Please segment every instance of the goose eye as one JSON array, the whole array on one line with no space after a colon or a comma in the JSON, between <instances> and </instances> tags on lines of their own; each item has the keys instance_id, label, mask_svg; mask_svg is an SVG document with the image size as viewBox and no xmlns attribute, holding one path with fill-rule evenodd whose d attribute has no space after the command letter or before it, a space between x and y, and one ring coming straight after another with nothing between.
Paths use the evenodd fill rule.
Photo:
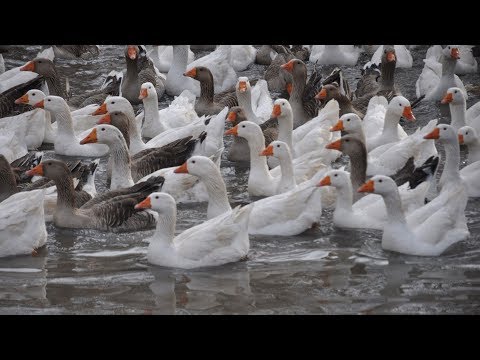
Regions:
<instances>
[{"instance_id":1,"label":"goose eye","mask_svg":"<svg viewBox=\"0 0 480 360\"><path fill-rule=\"evenodd\" d=\"M115 101L112 101L111 104L115 104Z\"/></svg>"},{"instance_id":2,"label":"goose eye","mask_svg":"<svg viewBox=\"0 0 480 360\"><path fill-rule=\"evenodd\" d=\"M192 160L192 163L195 164L195 160Z\"/></svg>"},{"instance_id":3,"label":"goose eye","mask_svg":"<svg viewBox=\"0 0 480 360\"><path fill-rule=\"evenodd\" d=\"M33 93L30 95L34 96L37 94Z\"/></svg>"},{"instance_id":4,"label":"goose eye","mask_svg":"<svg viewBox=\"0 0 480 360\"><path fill-rule=\"evenodd\" d=\"M150 85L148 89L152 89L152 87Z\"/></svg>"},{"instance_id":5,"label":"goose eye","mask_svg":"<svg viewBox=\"0 0 480 360\"><path fill-rule=\"evenodd\" d=\"M382 183L383 180L381 179L379 179L378 182Z\"/></svg>"},{"instance_id":6,"label":"goose eye","mask_svg":"<svg viewBox=\"0 0 480 360\"><path fill-rule=\"evenodd\" d=\"M280 146L281 145L277 144L277 148L280 148Z\"/></svg>"},{"instance_id":7,"label":"goose eye","mask_svg":"<svg viewBox=\"0 0 480 360\"><path fill-rule=\"evenodd\" d=\"M48 165L52 165L51 161L50 163L49 161Z\"/></svg>"},{"instance_id":8,"label":"goose eye","mask_svg":"<svg viewBox=\"0 0 480 360\"><path fill-rule=\"evenodd\" d=\"M245 128L245 125L243 125L242 128Z\"/></svg>"},{"instance_id":9,"label":"goose eye","mask_svg":"<svg viewBox=\"0 0 480 360\"><path fill-rule=\"evenodd\" d=\"M337 175L339 174L334 174L335 177L339 176Z\"/></svg>"},{"instance_id":10,"label":"goose eye","mask_svg":"<svg viewBox=\"0 0 480 360\"><path fill-rule=\"evenodd\" d=\"M38 61L38 63L42 63L42 61Z\"/></svg>"},{"instance_id":11,"label":"goose eye","mask_svg":"<svg viewBox=\"0 0 480 360\"><path fill-rule=\"evenodd\" d=\"M50 99L46 100L49 102L52 100Z\"/></svg>"},{"instance_id":12,"label":"goose eye","mask_svg":"<svg viewBox=\"0 0 480 360\"><path fill-rule=\"evenodd\" d=\"M464 134L468 135L468 131Z\"/></svg>"},{"instance_id":13,"label":"goose eye","mask_svg":"<svg viewBox=\"0 0 480 360\"><path fill-rule=\"evenodd\" d=\"M345 120L348 122L351 120L349 119Z\"/></svg>"},{"instance_id":14,"label":"goose eye","mask_svg":"<svg viewBox=\"0 0 480 360\"><path fill-rule=\"evenodd\" d=\"M105 131L105 128L102 128L101 131Z\"/></svg>"},{"instance_id":15,"label":"goose eye","mask_svg":"<svg viewBox=\"0 0 480 360\"><path fill-rule=\"evenodd\" d=\"M347 142L349 142L349 139L344 140Z\"/></svg>"},{"instance_id":16,"label":"goose eye","mask_svg":"<svg viewBox=\"0 0 480 360\"><path fill-rule=\"evenodd\" d=\"M458 90L455 90L454 93L457 94L458 92Z\"/></svg>"},{"instance_id":17,"label":"goose eye","mask_svg":"<svg viewBox=\"0 0 480 360\"><path fill-rule=\"evenodd\" d=\"M400 102L399 106L401 107L402 105Z\"/></svg>"},{"instance_id":18,"label":"goose eye","mask_svg":"<svg viewBox=\"0 0 480 360\"><path fill-rule=\"evenodd\" d=\"M451 49L450 45L449 47L448 45L448 49Z\"/></svg>"},{"instance_id":19,"label":"goose eye","mask_svg":"<svg viewBox=\"0 0 480 360\"><path fill-rule=\"evenodd\" d=\"M448 128L443 128L444 131L448 130L446 129Z\"/></svg>"},{"instance_id":20,"label":"goose eye","mask_svg":"<svg viewBox=\"0 0 480 360\"><path fill-rule=\"evenodd\" d=\"M159 196L155 196L155 199L159 199Z\"/></svg>"}]
</instances>

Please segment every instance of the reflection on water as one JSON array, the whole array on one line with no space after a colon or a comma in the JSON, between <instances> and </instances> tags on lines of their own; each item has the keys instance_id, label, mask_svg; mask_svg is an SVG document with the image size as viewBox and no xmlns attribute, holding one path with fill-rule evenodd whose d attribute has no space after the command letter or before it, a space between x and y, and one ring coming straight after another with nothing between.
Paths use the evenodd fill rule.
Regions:
<instances>
[{"instance_id":1,"label":"reflection on water","mask_svg":"<svg viewBox=\"0 0 480 360\"><path fill-rule=\"evenodd\" d=\"M252 236L248 260L219 267L192 270L168 269L149 265L146 260L147 242L143 240L152 235L152 231L124 234L111 234L88 230L57 229L51 224L46 225L49 235L47 247L35 257L0 258L0 314L283 314L357 314L438 313L471 314L480 312L480 229L479 210L480 200L470 200L465 211L472 236L467 241L454 245L440 258L427 258L401 255L383 251L380 244L381 232L374 230L342 230L332 226L332 210L324 210L319 226L299 236L285 238ZM103 82L103 74L123 68L123 47L102 46L100 58L90 62L79 60L67 67L70 61L59 60L59 73L68 75L73 93L98 87ZM228 162L224 152L222 170L232 204L243 204L252 201L246 193L248 168ZM414 51L414 69L398 69L398 81L404 95L411 99L415 98L415 82L422 68L426 47L421 47ZM434 117L448 123L448 108L424 101L414 111L417 121L403 124L409 133ZM179 205L177 232L199 223L206 218L206 204ZM7 68L20 65L32 57L42 47L18 48L6 57ZM105 158L101 160L96 180L97 190L106 190ZM241 74L255 78L260 76L263 67L256 65ZM478 84L480 79L478 73L461 76L465 84ZM346 77L353 82L359 75L360 65L352 69L345 68ZM468 105L478 101L478 97L470 96ZM172 98L161 101L161 108L168 105ZM47 151L46 158L56 157L52 151ZM321 72L328 73L334 67L325 67ZM226 148L232 139L225 138ZM462 148L462 161L467 149Z\"/></svg>"}]
</instances>

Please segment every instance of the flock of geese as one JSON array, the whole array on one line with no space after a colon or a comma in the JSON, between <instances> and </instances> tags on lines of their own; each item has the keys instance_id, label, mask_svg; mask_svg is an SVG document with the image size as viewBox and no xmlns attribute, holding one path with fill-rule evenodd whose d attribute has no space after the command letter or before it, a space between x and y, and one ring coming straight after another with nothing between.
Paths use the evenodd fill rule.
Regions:
<instances>
[{"instance_id":1,"label":"flock of geese","mask_svg":"<svg viewBox=\"0 0 480 360\"><path fill-rule=\"evenodd\" d=\"M470 236L464 213L468 198L480 196L480 104L466 108L467 92L458 74L478 71L470 46L433 46L428 49L422 71L416 83L416 99L406 99L395 80L396 67L411 68L413 61L409 47L402 45L363 46L343 45L262 45L202 45L195 48L211 52L197 60L188 45L158 46L129 45L125 47L126 71L111 71L100 88L78 95L56 69L55 57L89 59L98 55L101 48L84 45L65 45L49 47L22 66L5 71L3 56L9 56L9 48L0 45L0 256L33 254L47 242L46 222L53 222L57 227L119 232L157 228L149 241L147 260L155 265L185 268L219 265L246 259L250 246L249 235L294 236L319 224L323 208L334 208L332 222L339 228L369 228L382 230L382 248L410 255L438 256L453 244ZM249 164L248 194L261 199L232 209L220 166L223 151L229 161ZM441 124L435 118L409 135L401 128L400 119L415 122L414 108L422 100L450 106L451 124ZM206 221L175 236L177 203L208 202ZM338 67L323 79L316 65L355 66L362 51L372 54L371 60L364 65L354 92ZM101 157L108 157L107 174L110 191L97 194L94 177ZM256 63L265 67L263 79L251 79L236 75ZM43 153L36 150L43 144L53 144L55 154L69 156L71 160L42 159ZM443 143L446 155L438 185L435 176L440 161L435 144ZM468 148L468 165L460 169L460 148L464 143ZM168 107L159 110L159 100L166 94L175 97ZM343 155L350 159L349 173L336 162ZM306 61L314 63L313 72L308 76ZM427 193L436 190L436 197L427 201ZM226 150L224 138L233 137ZM97 158L89 163L84 157Z\"/></svg>"}]
</instances>

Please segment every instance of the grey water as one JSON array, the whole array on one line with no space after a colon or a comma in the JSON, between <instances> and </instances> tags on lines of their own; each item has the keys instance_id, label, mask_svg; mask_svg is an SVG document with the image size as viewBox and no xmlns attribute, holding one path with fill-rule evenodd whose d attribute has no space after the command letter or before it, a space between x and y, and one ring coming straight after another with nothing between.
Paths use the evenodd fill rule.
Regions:
<instances>
[{"instance_id":1,"label":"grey water","mask_svg":"<svg viewBox=\"0 0 480 360\"><path fill-rule=\"evenodd\" d=\"M164 268L149 265L146 259L147 243L143 240L152 235L153 231L117 234L88 230L59 229L47 223L48 241L37 257L25 256L0 258L0 314L383 314L480 314L480 242L479 199L470 199L466 209L470 238L451 247L441 257L417 257L382 251L380 230L341 230L332 225L332 210L324 210L319 226L298 236L284 237L251 236L251 249L246 261L217 267L188 270ZM91 60L56 60L60 73L68 76L73 94L99 87L108 71L125 69L124 46L101 46L99 58ZM243 204L251 201L246 191L248 169L237 166L224 158L221 167L232 204ZM411 100L415 99L415 82L422 69L427 46L420 46L412 51L414 66L410 69L397 69L396 80L404 95ZM417 122L405 124L408 134L435 117L449 123L449 111L435 102L422 102L414 111ZM204 221L206 217L206 203L178 205L177 233ZM24 64L46 46L17 46L5 56L6 69ZM362 66L370 57L362 53L356 67L343 68L353 89ZM96 177L97 191L106 190L105 158ZM254 65L239 74L254 78L263 77L264 66ZM480 74L460 76L464 84L480 85ZM479 100L479 95L469 93L468 107ZM324 75L333 70L332 66L318 67ZM160 102L160 108L167 107L172 98ZM49 149L45 157L57 157ZM462 148L462 161L467 151ZM227 149L231 139L226 139Z\"/></svg>"}]
</instances>

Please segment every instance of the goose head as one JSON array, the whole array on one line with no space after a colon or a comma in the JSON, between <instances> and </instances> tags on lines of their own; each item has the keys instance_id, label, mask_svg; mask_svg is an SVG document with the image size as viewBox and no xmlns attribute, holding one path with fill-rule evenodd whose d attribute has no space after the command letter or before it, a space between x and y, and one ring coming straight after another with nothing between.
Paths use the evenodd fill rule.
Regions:
<instances>
[{"instance_id":1,"label":"goose head","mask_svg":"<svg viewBox=\"0 0 480 360\"><path fill-rule=\"evenodd\" d=\"M396 64L396 53L393 45L384 45L384 48L381 61L382 61L382 64L392 63Z\"/></svg>"},{"instance_id":2,"label":"goose head","mask_svg":"<svg viewBox=\"0 0 480 360\"><path fill-rule=\"evenodd\" d=\"M449 57L453 59L460 59L460 55L458 47L454 45L447 45L442 51L443 55L448 58Z\"/></svg>"},{"instance_id":3,"label":"goose head","mask_svg":"<svg viewBox=\"0 0 480 360\"><path fill-rule=\"evenodd\" d=\"M357 191L360 192L366 192L378 194L383 195L387 195L393 192L397 187L396 183L388 176L380 175L376 175L362 185Z\"/></svg>"},{"instance_id":4,"label":"goose head","mask_svg":"<svg viewBox=\"0 0 480 360\"><path fill-rule=\"evenodd\" d=\"M62 161L50 159L51 160L46 160L36 166L30 170L26 171L26 175L30 177L33 176L42 176L53 180L65 178L66 176L70 175L70 171L65 163Z\"/></svg>"},{"instance_id":5,"label":"goose head","mask_svg":"<svg viewBox=\"0 0 480 360\"><path fill-rule=\"evenodd\" d=\"M286 117L290 117L294 115L293 114L291 106L288 100L280 98L280 99L275 100L272 112L271 117L276 118L280 119L278 120L285 119Z\"/></svg>"},{"instance_id":6,"label":"goose head","mask_svg":"<svg viewBox=\"0 0 480 360\"><path fill-rule=\"evenodd\" d=\"M119 129L114 126L105 124L100 124L102 125L97 125L91 130L90 134L80 141L81 145L92 143L100 143L109 145L113 145L124 140L123 136Z\"/></svg>"},{"instance_id":7,"label":"goose head","mask_svg":"<svg viewBox=\"0 0 480 360\"><path fill-rule=\"evenodd\" d=\"M261 130L260 126L252 122L248 121L243 121L225 132L225 135L230 135L239 136L245 138L248 142L254 141L258 141L259 137L263 138L262 130Z\"/></svg>"},{"instance_id":8,"label":"goose head","mask_svg":"<svg viewBox=\"0 0 480 360\"><path fill-rule=\"evenodd\" d=\"M250 91L251 90L251 86L248 77L239 77L235 87L237 95L238 94L245 93Z\"/></svg>"},{"instance_id":9,"label":"goose head","mask_svg":"<svg viewBox=\"0 0 480 360\"><path fill-rule=\"evenodd\" d=\"M400 117L402 116L408 120L411 121L415 121L415 117L413 114L410 102L404 97L402 96L395 96L390 102L388 106L388 110L389 110L394 114Z\"/></svg>"},{"instance_id":10,"label":"goose head","mask_svg":"<svg viewBox=\"0 0 480 360\"><path fill-rule=\"evenodd\" d=\"M27 104L33 106L42 100L44 100L46 96L41 90L36 89L32 89L19 98L15 100L15 104Z\"/></svg>"},{"instance_id":11,"label":"goose head","mask_svg":"<svg viewBox=\"0 0 480 360\"><path fill-rule=\"evenodd\" d=\"M285 142L279 141L274 141L264 149L263 150L259 155L262 156L272 156L279 159L287 157L290 152L290 150L288 146Z\"/></svg>"},{"instance_id":12,"label":"goose head","mask_svg":"<svg viewBox=\"0 0 480 360\"><path fill-rule=\"evenodd\" d=\"M322 103L326 103L332 99L337 99L342 96L339 85L335 82L334 83L323 85L320 91L315 97L315 99L323 101L322 102Z\"/></svg>"},{"instance_id":13,"label":"goose head","mask_svg":"<svg viewBox=\"0 0 480 360\"><path fill-rule=\"evenodd\" d=\"M365 145L362 140L353 135L346 135L333 142L326 145L326 149L332 149L340 151L345 154L350 156L354 154L357 154L362 152L366 154L366 150Z\"/></svg>"},{"instance_id":14,"label":"goose head","mask_svg":"<svg viewBox=\"0 0 480 360\"><path fill-rule=\"evenodd\" d=\"M148 196L142 201L135 206L135 210L151 209L161 214L171 214L172 210L176 210L176 204L174 198L170 195L166 193L154 192Z\"/></svg>"},{"instance_id":15,"label":"goose head","mask_svg":"<svg viewBox=\"0 0 480 360\"><path fill-rule=\"evenodd\" d=\"M211 171L217 168L214 162L207 157L203 156L192 156L184 163L180 166L175 169L173 173L186 173L200 177L209 177L207 176L213 172Z\"/></svg>"},{"instance_id":16,"label":"goose head","mask_svg":"<svg viewBox=\"0 0 480 360\"><path fill-rule=\"evenodd\" d=\"M51 75L55 73L55 67L54 63L50 60L46 58L36 58L31 61L30 61L20 68L20 71L29 71L34 72L45 77L48 77L53 76Z\"/></svg>"},{"instance_id":17,"label":"goose head","mask_svg":"<svg viewBox=\"0 0 480 360\"><path fill-rule=\"evenodd\" d=\"M114 96L107 98L104 102L92 115L100 115L117 111L128 113L129 112L133 113L133 108L129 101L125 98L120 96Z\"/></svg>"},{"instance_id":18,"label":"goose head","mask_svg":"<svg viewBox=\"0 0 480 360\"><path fill-rule=\"evenodd\" d=\"M65 100L61 97L52 95L48 95L50 96L46 96L43 100L41 100L34 105L35 108L44 108L44 109L54 113L63 112L70 112L68 105Z\"/></svg>"},{"instance_id":19,"label":"goose head","mask_svg":"<svg viewBox=\"0 0 480 360\"><path fill-rule=\"evenodd\" d=\"M458 136L459 144L464 144L468 146L469 145L474 143L478 140L477 136L476 131L475 129L469 126L463 126L465 127L461 127L458 131Z\"/></svg>"},{"instance_id":20,"label":"goose head","mask_svg":"<svg viewBox=\"0 0 480 360\"><path fill-rule=\"evenodd\" d=\"M231 122L233 126L234 126L246 120L247 119L244 111L243 110L240 106L233 106L235 107L231 107L229 112L227 116L227 121Z\"/></svg>"},{"instance_id":21,"label":"goose head","mask_svg":"<svg viewBox=\"0 0 480 360\"><path fill-rule=\"evenodd\" d=\"M424 136L424 139L430 139L437 140L440 142L453 143L458 142L458 136L455 130L455 128L450 125L446 124L440 124L432 131L428 134Z\"/></svg>"},{"instance_id":22,"label":"goose head","mask_svg":"<svg viewBox=\"0 0 480 360\"><path fill-rule=\"evenodd\" d=\"M112 125L118 128L124 127L128 126L128 118L125 113L118 111L113 111L115 112L108 113L103 116L97 123L98 125L103 124Z\"/></svg>"},{"instance_id":23,"label":"goose head","mask_svg":"<svg viewBox=\"0 0 480 360\"><path fill-rule=\"evenodd\" d=\"M140 48L136 45L127 45L127 46L125 49L125 56L127 60L129 59L133 61L137 59L139 55L140 51Z\"/></svg>"},{"instance_id":24,"label":"goose head","mask_svg":"<svg viewBox=\"0 0 480 360\"><path fill-rule=\"evenodd\" d=\"M281 65L281 68L292 74L294 76L298 74L303 75L305 75L307 71L306 66L304 62L300 60L295 58L296 59L292 59L285 64Z\"/></svg>"},{"instance_id":25,"label":"goose head","mask_svg":"<svg viewBox=\"0 0 480 360\"><path fill-rule=\"evenodd\" d=\"M441 101L442 104L448 104L457 105L464 104L466 100L464 95L460 88L456 87L452 87L447 90L447 91L445 95Z\"/></svg>"},{"instance_id":26,"label":"goose head","mask_svg":"<svg viewBox=\"0 0 480 360\"><path fill-rule=\"evenodd\" d=\"M184 73L183 75L187 77L190 77L201 82L205 82L209 81L213 83L213 76L210 70L207 68L203 66L197 66Z\"/></svg>"},{"instance_id":27,"label":"goose head","mask_svg":"<svg viewBox=\"0 0 480 360\"><path fill-rule=\"evenodd\" d=\"M353 113L349 113L341 116L337 123L330 129L331 132L338 131L345 131L351 134L357 134L363 132L363 123L359 116Z\"/></svg>"},{"instance_id":28,"label":"goose head","mask_svg":"<svg viewBox=\"0 0 480 360\"><path fill-rule=\"evenodd\" d=\"M153 98L157 98L157 94L155 88L151 82L146 82L141 85L139 97L140 100Z\"/></svg>"},{"instance_id":29,"label":"goose head","mask_svg":"<svg viewBox=\"0 0 480 360\"><path fill-rule=\"evenodd\" d=\"M332 186L339 189L344 189L348 187L351 182L349 173L343 170L332 170L327 172L321 181L317 185L318 187L327 186Z\"/></svg>"}]
</instances>

